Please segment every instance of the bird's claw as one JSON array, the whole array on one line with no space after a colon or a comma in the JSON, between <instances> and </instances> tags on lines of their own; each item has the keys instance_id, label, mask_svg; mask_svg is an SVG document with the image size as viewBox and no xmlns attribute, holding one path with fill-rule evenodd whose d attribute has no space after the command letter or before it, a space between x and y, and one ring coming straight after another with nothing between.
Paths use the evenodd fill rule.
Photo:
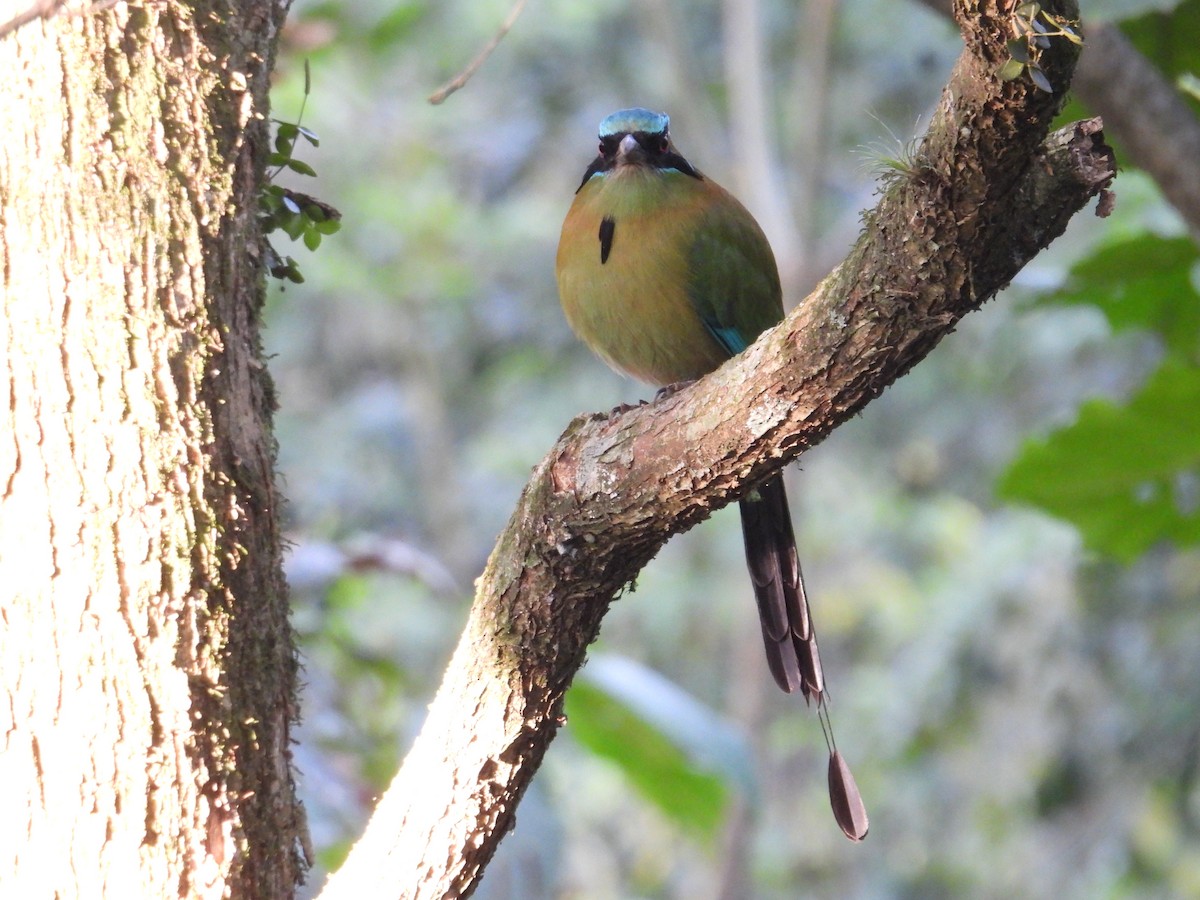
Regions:
<instances>
[{"instance_id":1,"label":"bird's claw","mask_svg":"<svg viewBox=\"0 0 1200 900\"><path fill-rule=\"evenodd\" d=\"M694 383L696 379L688 379L666 385L658 389L654 397L655 402L670 396ZM612 409L609 414L609 418L646 406L648 401L643 399L634 404L620 404Z\"/></svg>"},{"instance_id":2,"label":"bird's claw","mask_svg":"<svg viewBox=\"0 0 1200 900\"><path fill-rule=\"evenodd\" d=\"M611 410L607 417L611 418L631 411L646 405L647 401L643 400L639 400L636 404L629 404L623 403L616 406Z\"/></svg>"},{"instance_id":3,"label":"bird's claw","mask_svg":"<svg viewBox=\"0 0 1200 900\"><path fill-rule=\"evenodd\" d=\"M658 389L655 396L656 401L661 400L672 395L681 390L695 383L696 379L688 379L671 383Z\"/></svg>"}]
</instances>

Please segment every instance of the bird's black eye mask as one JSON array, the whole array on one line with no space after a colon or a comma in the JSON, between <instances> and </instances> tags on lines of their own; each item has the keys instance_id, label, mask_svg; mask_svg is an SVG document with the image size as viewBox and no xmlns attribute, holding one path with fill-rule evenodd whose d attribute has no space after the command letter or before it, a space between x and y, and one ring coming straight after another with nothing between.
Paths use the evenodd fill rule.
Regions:
<instances>
[{"instance_id":1,"label":"bird's black eye mask","mask_svg":"<svg viewBox=\"0 0 1200 900\"><path fill-rule=\"evenodd\" d=\"M646 155L649 165L662 170L674 170L702 181L702 176L680 155L672 150L667 133L634 132L633 135ZM576 194L588 182L593 175L609 171L615 166L618 147L625 135L625 132L601 136L599 146L599 154L587 168Z\"/></svg>"}]
</instances>

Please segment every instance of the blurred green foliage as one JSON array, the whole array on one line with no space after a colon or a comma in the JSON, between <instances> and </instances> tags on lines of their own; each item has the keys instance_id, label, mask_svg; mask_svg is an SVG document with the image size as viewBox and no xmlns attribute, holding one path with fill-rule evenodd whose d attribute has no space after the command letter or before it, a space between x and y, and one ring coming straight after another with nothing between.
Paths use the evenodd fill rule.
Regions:
<instances>
[{"instance_id":1,"label":"blurred green foliage","mask_svg":"<svg viewBox=\"0 0 1200 900\"><path fill-rule=\"evenodd\" d=\"M725 818L731 789L736 785L749 794L754 791L754 779L747 769L748 745L737 728L657 674L626 659L601 657L593 659L568 694L566 711L573 738L591 752L618 765L633 786L681 828L713 842Z\"/></svg>"},{"instance_id":2,"label":"blurred green foliage","mask_svg":"<svg viewBox=\"0 0 1200 900\"><path fill-rule=\"evenodd\" d=\"M1029 442L998 483L1001 497L1034 504L1077 525L1088 546L1129 563L1161 541L1184 547L1200 543L1200 289L1200 252L1189 238L1166 239L1148 233L1103 247L1071 268L1063 287L1042 299L1044 303L1094 306L1104 314L1113 330L1140 329L1153 333L1163 346L1163 361L1137 393L1124 403L1101 398L1084 403L1075 422Z\"/></svg>"},{"instance_id":3,"label":"blurred green foliage","mask_svg":"<svg viewBox=\"0 0 1200 900\"><path fill-rule=\"evenodd\" d=\"M1192 241L1186 237L1166 238L1146 231L1133 237L1102 245L1092 254L1072 266L1062 287L1040 299L1043 304L1080 305L1095 306L1103 313L1114 330L1141 329L1152 331L1175 360L1186 365L1200 365L1200 252Z\"/></svg>"},{"instance_id":4,"label":"blurred green foliage","mask_svg":"<svg viewBox=\"0 0 1200 900\"><path fill-rule=\"evenodd\" d=\"M999 299L968 319L927 360L788 473L840 744L872 814L871 836L859 847L844 841L827 808L824 741L812 711L776 690L766 672L734 515L724 513L670 544L609 613L601 640L568 703L568 717L477 897L1123 897L1195 895L1199 880L1200 554L1167 519L1187 512L1195 490L1186 393L1196 361L1195 251L1147 178L1123 171L1112 219L1082 218ZM818 5L763 2L758 53L730 44L721 17L750 4L562 0L530 7L469 85L435 109L424 98L475 55L508 12L508 1L296 3L284 39L273 105L282 120L301 105L306 57L314 77L304 125L322 140L304 156L320 178L278 177L287 190L301 185L344 213L342 230L303 262L306 281L271 296L267 335L281 403L277 424L297 627L305 643L305 720L296 754L321 865L336 865L415 735L465 618L471 586L532 467L575 414L635 400L647 392L607 371L570 336L558 308L552 268L557 232L606 112L635 103L669 110L676 141L693 162L738 193L765 223L794 302L841 257L876 189L861 150L897 133L902 146L936 102L959 45L954 28L917 6L862 0L840 3L826 33ZM1138 19L1140 44L1173 75L1200 36L1193 0ZM768 121L746 120L726 73L761 60ZM994 500L993 484L1006 496L1040 504L1080 529ZM767 148L765 170L748 162L751 148ZM1148 7L1111 3L1115 19Z\"/></svg>"},{"instance_id":5,"label":"blurred green foliage","mask_svg":"<svg viewBox=\"0 0 1200 900\"><path fill-rule=\"evenodd\" d=\"M1168 541L1180 546L1200 544L1200 369L1170 362L1159 369L1133 397L1121 405L1102 398L1084 403L1075 422L1046 437L1029 442L999 483L1001 497L1032 503L1077 525L1089 546L1129 563L1158 543Z\"/></svg>"},{"instance_id":6,"label":"blurred green foliage","mask_svg":"<svg viewBox=\"0 0 1200 900\"><path fill-rule=\"evenodd\" d=\"M1200 13L1200 0L1184 0L1160 4L1139 16L1122 22L1122 30L1145 56L1173 80L1183 75L1196 76L1200 71ZM1193 110L1200 114L1200 100L1193 99Z\"/></svg>"}]
</instances>

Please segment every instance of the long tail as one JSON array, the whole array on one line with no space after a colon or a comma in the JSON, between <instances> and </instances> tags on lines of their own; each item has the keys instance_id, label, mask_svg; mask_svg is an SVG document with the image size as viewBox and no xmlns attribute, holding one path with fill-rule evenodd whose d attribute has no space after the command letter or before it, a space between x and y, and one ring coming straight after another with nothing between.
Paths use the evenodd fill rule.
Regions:
<instances>
[{"instance_id":1,"label":"long tail","mask_svg":"<svg viewBox=\"0 0 1200 900\"><path fill-rule=\"evenodd\" d=\"M819 703L825 688L817 645L810 617L782 475L777 475L740 501L741 516L748 569L752 578L769 668L779 686L789 694L799 688L805 697Z\"/></svg>"},{"instance_id":2,"label":"long tail","mask_svg":"<svg viewBox=\"0 0 1200 900\"><path fill-rule=\"evenodd\" d=\"M852 773L837 747L829 714L821 665L807 600L782 475L777 475L740 501L747 564L752 578L769 668L780 687L789 694L799 688L806 699L814 701L830 753L828 780L831 803L836 821L849 839L857 842L865 838L869 828L869 819Z\"/></svg>"}]
</instances>

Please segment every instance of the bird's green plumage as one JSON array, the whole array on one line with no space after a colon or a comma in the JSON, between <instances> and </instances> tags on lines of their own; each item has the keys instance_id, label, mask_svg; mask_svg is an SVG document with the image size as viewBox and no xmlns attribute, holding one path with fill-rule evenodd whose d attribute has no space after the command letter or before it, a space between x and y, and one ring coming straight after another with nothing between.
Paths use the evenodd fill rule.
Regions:
<instances>
[{"instance_id":1,"label":"bird's green plumage","mask_svg":"<svg viewBox=\"0 0 1200 900\"><path fill-rule=\"evenodd\" d=\"M578 191L563 226L557 260L559 291L568 321L584 342L615 368L657 385L698 378L753 342L762 331L779 321L783 312L777 268L769 244L751 214L725 189L694 171L669 145L665 116L641 109L613 113L601 126L601 140L608 138L616 155L614 138L635 133L644 141L626 158L605 161L603 152ZM608 241L602 241L602 229L608 229Z\"/></svg>"},{"instance_id":2,"label":"bird's green plumage","mask_svg":"<svg viewBox=\"0 0 1200 900\"><path fill-rule=\"evenodd\" d=\"M732 195L694 169L670 144L668 116L640 108L619 111L606 118L599 128L600 153L588 167L564 222L556 262L560 300L569 323L584 342L615 369L661 386L699 378L745 348L783 316L779 277L771 248L754 218ZM770 669L780 687L820 698L823 686L782 478L776 474L740 502L745 544Z\"/></svg>"},{"instance_id":3,"label":"bird's green plumage","mask_svg":"<svg viewBox=\"0 0 1200 900\"><path fill-rule=\"evenodd\" d=\"M671 145L667 115L637 108L618 111L602 121L599 130L599 154L588 166L563 225L556 262L560 300L569 323L584 342L614 368L654 384L666 385L698 378L740 352L783 317L780 283L771 248L754 218L733 196L694 169ZM751 577L769 669L777 684L787 692L798 690L821 706L825 704L822 668L800 567L782 474L777 472L739 499L747 567ZM836 817L847 836L856 841L866 836L866 815L852 777L834 747L830 730L830 789Z\"/></svg>"}]
</instances>

